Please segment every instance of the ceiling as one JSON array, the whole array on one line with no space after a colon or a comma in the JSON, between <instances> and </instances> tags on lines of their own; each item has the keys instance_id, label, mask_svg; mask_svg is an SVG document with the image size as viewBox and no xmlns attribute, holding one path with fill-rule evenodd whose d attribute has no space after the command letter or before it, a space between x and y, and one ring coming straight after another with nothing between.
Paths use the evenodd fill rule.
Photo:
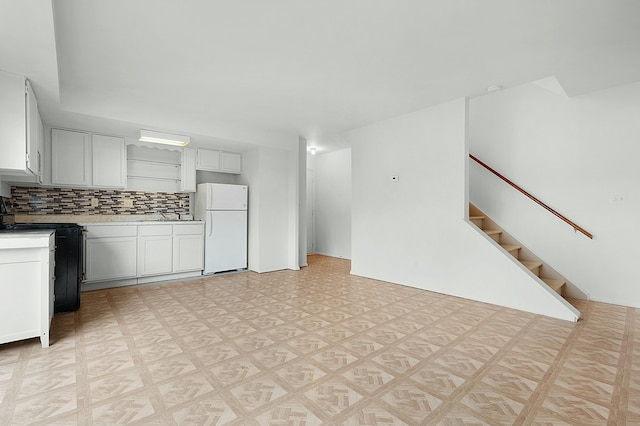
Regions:
<instances>
[{"instance_id":1,"label":"ceiling","mask_svg":"<svg viewBox=\"0 0 640 426\"><path fill-rule=\"evenodd\" d=\"M350 129L457 98L482 95L490 84L510 87L554 75L570 97L640 80L640 2L591 0L480 0L307 0L181 0L133 0L85 1L0 0L0 69L24 75L33 83L46 124L133 135L139 127L189 134L197 144L235 145L243 149L256 145L274 145L301 135L319 147L340 147L340 134Z\"/></svg>"}]
</instances>

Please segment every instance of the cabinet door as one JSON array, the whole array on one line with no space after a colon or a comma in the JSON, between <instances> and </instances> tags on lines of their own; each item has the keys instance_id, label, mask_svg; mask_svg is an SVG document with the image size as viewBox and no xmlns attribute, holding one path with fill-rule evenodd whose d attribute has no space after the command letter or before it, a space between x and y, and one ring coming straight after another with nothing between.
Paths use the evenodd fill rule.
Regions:
<instances>
[{"instance_id":1,"label":"cabinet door","mask_svg":"<svg viewBox=\"0 0 640 426\"><path fill-rule=\"evenodd\" d=\"M183 272L201 270L204 268L204 239L202 234L200 235L180 235L174 236L174 242L173 247L174 251L173 262L173 272Z\"/></svg>"},{"instance_id":2,"label":"cabinet door","mask_svg":"<svg viewBox=\"0 0 640 426\"><path fill-rule=\"evenodd\" d=\"M87 238L86 243L85 256L86 263L87 281L98 281L131 278L136 278L137 268L136 256L137 252L137 244L136 237L115 237L113 238Z\"/></svg>"},{"instance_id":3,"label":"cabinet door","mask_svg":"<svg viewBox=\"0 0 640 426\"><path fill-rule=\"evenodd\" d=\"M126 148L124 138L99 135L93 134L92 139L92 186L99 187L126 187Z\"/></svg>"},{"instance_id":4,"label":"cabinet door","mask_svg":"<svg viewBox=\"0 0 640 426\"><path fill-rule=\"evenodd\" d=\"M220 160L221 164L220 171L230 173L235 173L240 174L242 170L241 169L241 153L224 152L220 152Z\"/></svg>"},{"instance_id":5,"label":"cabinet door","mask_svg":"<svg viewBox=\"0 0 640 426\"><path fill-rule=\"evenodd\" d=\"M28 81L26 81L26 133L26 166L29 171L35 175L37 175L39 171L39 160L38 156L39 140L39 126L41 125L36 98Z\"/></svg>"},{"instance_id":6,"label":"cabinet door","mask_svg":"<svg viewBox=\"0 0 640 426\"><path fill-rule=\"evenodd\" d=\"M38 113L37 118L38 126L38 138L37 159L38 163L37 167L38 171L37 176L37 182L41 184L43 183L44 171L44 128L42 120L40 115Z\"/></svg>"},{"instance_id":7,"label":"cabinet door","mask_svg":"<svg viewBox=\"0 0 640 426\"><path fill-rule=\"evenodd\" d=\"M220 152L215 150L197 149L197 170L220 171Z\"/></svg>"},{"instance_id":8,"label":"cabinet door","mask_svg":"<svg viewBox=\"0 0 640 426\"><path fill-rule=\"evenodd\" d=\"M167 236L159 235L155 236L140 237L138 243L139 243L138 252L138 275L141 276L168 274L172 272L172 236Z\"/></svg>"},{"instance_id":9,"label":"cabinet door","mask_svg":"<svg viewBox=\"0 0 640 426\"><path fill-rule=\"evenodd\" d=\"M182 153L181 172L181 191L186 192L196 192L196 150L188 148L184 148Z\"/></svg>"},{"instance_id":10,"label":"cabinet door","mask_svg":"<svg viewBox=\"0 0 640 426\"><path fill-rule=\"evenodd\" d=\"M17 75L0 71L0 172L6 172L9 174L23 174L28 173L26 167L25 159L26 151L26 132L25 113L26 109L25 100L25 79Z\"/></svg>"},{"instance_id":11,"label":"cabinet door","mask_svg":"<svg viewBox=\"0 0 640 426\"><path fill-rule=\"evenodd\" d=\"M90 160L90 155L89 134L82 132L52 129L51 141L52 145L52 184L85 186L89 186L91 176L89 168Z\"/></svg>"}]
</instances>

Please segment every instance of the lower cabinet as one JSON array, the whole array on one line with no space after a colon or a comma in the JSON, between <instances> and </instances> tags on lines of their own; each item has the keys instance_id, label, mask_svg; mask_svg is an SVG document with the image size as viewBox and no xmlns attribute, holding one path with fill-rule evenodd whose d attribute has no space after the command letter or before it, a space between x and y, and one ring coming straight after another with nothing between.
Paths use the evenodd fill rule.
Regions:
<instances>
[{"instance_id":1,"label":"lower cabinet","mask_svg":"<svg viewBox=\"0 0 640 426\"><path fill-rule=\"evenodd\" d=\"M85 269L87 281L100 281L133 278L137 277L137 230L135 226L120 225L118 226L87 226L87 236L85 246Z\"/></svg>"},{"instance_id":2,"label":"lower cabinet","mask_svg":"<svg viewBox=\"0 0 640 426\"><path fill-rule=\"evenodd\" d=\"M190 225L174 226L173 231L173 272L183 272L197 270L202 270L204 267L204 245L203 224L188 224Z\"/></svg>"},{"instance_id":3,"label":"lower cabinet","mask_svg":"<svg viewBox=\"0 0 640 426\"><path fill-rule=\"evenodd\" d=\"M147 226L139 226L138 233L138 276L148 276L166 274L172 273L172 262L173 248L172 225L151 225Z\"/></svg>"},{"instance_id":4,"label":"lower cabinet","mask_svg":"<svg viewBox=\"0 0 640 426\"><path fill-rule=\"evenodd\" d=\"M87 235L85 245L85 269L86 275L85 288L102 288L151 282L160 280L200 275L203 268L204 250L204 225L200 223L180 223L177 224L86 225Z\"/></svg>"},{"instance_id":5,"label":"lower cabinet","mask_svg":"<svg viewBox=\"0 0 640 426\"><path fill-rule=\"evenodd\" d=\"M54 312L54 296L55 236L52 230L40 230L36 231L10 231L0 234L0 290L0 344L39 336L43 348L49 346L49 333L50 325Z\"/></svg>"}]
</instances>

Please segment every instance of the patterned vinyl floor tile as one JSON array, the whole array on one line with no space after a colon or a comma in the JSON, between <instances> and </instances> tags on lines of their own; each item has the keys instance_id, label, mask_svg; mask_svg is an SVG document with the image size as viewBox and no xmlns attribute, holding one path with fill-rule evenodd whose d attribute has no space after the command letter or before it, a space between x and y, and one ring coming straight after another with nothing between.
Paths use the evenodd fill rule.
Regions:
<instances>
[{"instance_id":1,"label":"patterned vinyl floor tile","mask_svg":"<svg viewBox=\"0 0 640 426\"><path fill-rule=\"evenodd\" d=\"M349 261L312 254L306 269L259 274L246 272L162 284L116 288L83 293L79 311L56 314L51 327L51 347L42 349L37 338L0 345L0 424L109 425L113 424L262 426L267 425L491 425L496 424L565 425L640 424L640 310L588 301L571 301L583 314L577 324L351 275Z\"/></svg>"}]
</instances>

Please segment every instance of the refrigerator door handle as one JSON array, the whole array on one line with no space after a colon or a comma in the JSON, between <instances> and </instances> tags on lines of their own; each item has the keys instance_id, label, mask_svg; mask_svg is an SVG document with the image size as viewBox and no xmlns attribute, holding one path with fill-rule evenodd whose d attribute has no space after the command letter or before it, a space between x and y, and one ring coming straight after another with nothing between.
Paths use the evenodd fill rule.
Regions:
<instances>
[{"instance_id":1,"label":"refrigerator door handle","mask_svg":"<svg viewBox=\"0 0 640 426\"><path fill-rule=\"evenodd\" d=\"M213 214L211 211L207 211L207 224L209 228L209 237L211 237L213 233Z\"/></svg>"}]
</instances>

